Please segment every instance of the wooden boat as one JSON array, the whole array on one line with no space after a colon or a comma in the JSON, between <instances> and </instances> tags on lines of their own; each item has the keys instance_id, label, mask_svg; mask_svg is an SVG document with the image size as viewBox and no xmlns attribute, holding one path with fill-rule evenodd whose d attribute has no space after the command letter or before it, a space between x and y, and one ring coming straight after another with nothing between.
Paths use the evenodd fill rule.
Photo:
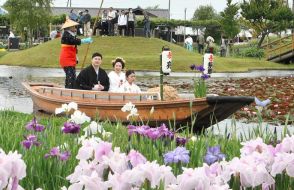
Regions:
<instances>
[{"instance_id":1,"label":"wooden boat","mask_svg":"<svg viewBox=\"0 0 294 190\"><path fill-rule=\"evenodd\" d=\"M150 125L157 125L164 122L178 125L185 125L193 123L193 127L194 131L198 131L227 118L232 114L244 106L248 105L254 101L254 97L246 97L238 96L234 97L230 96L209 96L205 98L183 98L171 101L161 101L159 97L158 93L142 93L138 94L128 93L120 93L102 92L71 89L66 89L55 84L33 83L23 83L23 86L27 89L31 96L34 106L34 110L39 111L43 111L49 113L55 113L55 109L66 103L75 102L78 104L78 109L93 118L98 116L100 120L108 120L113 121L130 122L126 119L129 112L122 112L121 109L126 103L131 102L135 105L138 110L139 117L132 118L138 121L146 122ZM154 113L150 112L154 107Z\"/></svg>"}]
</instances>

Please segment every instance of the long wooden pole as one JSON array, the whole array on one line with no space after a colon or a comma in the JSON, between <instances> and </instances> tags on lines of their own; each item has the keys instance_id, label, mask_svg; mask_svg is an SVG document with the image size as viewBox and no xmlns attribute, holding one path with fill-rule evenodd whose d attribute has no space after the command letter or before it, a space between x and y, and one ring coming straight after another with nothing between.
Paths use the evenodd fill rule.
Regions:
<instances>
[{"instance_id":1,"label":"long wooden pole","mask_svg":"<svg viewBox=\"0 0 294 190\"><path fill-rule=\"evenodd\" d=\"M97 16L95 20L91 34L91 36L93 36L94 30L98 21L101 10L104 0L101 0L101 3L98 11ZM89 50L90 44L87 44L87 47L85 55L81 66L81 69L83 69L87 56Z\"/></svg>"}]
</instances>

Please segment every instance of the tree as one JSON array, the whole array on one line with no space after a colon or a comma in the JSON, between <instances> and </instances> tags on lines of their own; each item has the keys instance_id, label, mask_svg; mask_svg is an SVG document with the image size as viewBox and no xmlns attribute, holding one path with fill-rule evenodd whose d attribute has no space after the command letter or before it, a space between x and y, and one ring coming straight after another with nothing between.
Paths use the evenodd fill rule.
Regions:
<instances>
[{"instance_id":1,"label":"tree","mask_svg":"<svg viewBox=\"0 0 294 190\"><path fill-rule=\"evenodd\" d=\"M215 10L212 6L208 5L206 6L201 6L195 10L192 20L210 20L217 19L218 16Z\"/></svg>"},{"instance_id":2,"label":"tree","mask_svg":"<svg viewBox=\"0 0 294 190\"><path fill-rule=\"evenodd\" d=\"M159 9L159 4L156 5L152 6L145 7L147 8L144 8L148 10L149 9Z\"/></svg>"},{"instance_id":3,"label":"tree","mask_svg":"<svg viewBox=\"0 0 294 190\"><path fill-rule=\"evenodd\" d=\"M248 20L253 28L261 37L258 43L258 47L260 47L266 35L267 35L271 32L275 32L285 30L290 24L294 17L292 11L284 3L280 1L270 0L248 0L250 1L243 0L243 3L241 3L241 15L247 20Z\"/></svg>"},{"instance_id":4,"label":"tree","mask_svg":"<svg viewBox=\"0 0 294 190\"><path fill-rule=\"evenodd\" d=\"M9 13L8 15L9 15L10 22L14 29L21 34L26 33L29 39L30 44L32 44L32 38L35 33L36 35L38 31L43 30L48 28L51 12L51 6L52 0L7 0L4 6Z\"/></svg>"},{"instance_id":5,"label":"tree","mask_svg":"<svg viewBox=\"0 0 294 190\"><path fill-rule=\"evenodd\" d=\"M232 0L227 0L227 6L224 11L220 13L221 17L220 21L222 28L223 35L230 41L240 32L240 26L237 19L237 16L239 8L238 3L232 4ZM227 53L229 56L229 54L231 46L230 45L230 49L226 48L227 49Z\"/></svg>"},{"instance_id":6,"label":"tree","mask_svg":"<svg viewBox=\"0 0 294 190\"><path fill-rule=\"evenodd\" d=\"M240 31L240 26L238 22L237 16L239 8L238 3L232 4L232 0L227 0L227 6L224 11L220 13L221 17L220 21L222 28L223 33L227 38L231 39L235 37Z\"/></svg>"}]
</instances>

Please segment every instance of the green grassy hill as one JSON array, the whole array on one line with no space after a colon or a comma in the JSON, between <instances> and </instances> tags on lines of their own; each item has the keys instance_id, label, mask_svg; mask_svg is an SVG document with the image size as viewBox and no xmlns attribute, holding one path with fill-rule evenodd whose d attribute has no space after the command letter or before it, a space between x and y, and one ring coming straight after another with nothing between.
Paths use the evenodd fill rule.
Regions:
<instances>
[{"instance_id":1,"label":"green grassy hill","mask_svg":"<svg viewBox=\"0 0 294 190\"><path fill-rule=\"evenodd\" d=\"M169 46L173 54L173 60L172 71L190 71L189 65L194 64L202 64L202 56L197 53L192 53L179 46L159 39L153 38L150 39L138 37L133 38L119 37L94 37L94 43L90 44L85 66L90 64L90 59L93 52L100 52L103 56L103 68L108 69L112 69L111 60L118 56L122 57L127 61L126 69L143 70L159 70L159 56L161 52L161 48L165 45ZM60 38L55 40L50 41L29 49L15 52L9 52L0 58L0 64L25 66L32 67L59 67ZM215 57L214 66L214 71L218 72L231 71L246 71L249 69L254 69L258 68L263 69L287 69L294 68L294 64L288 65L283 65L256 59L226 58ZM85 54L88 45L81 45L79 48L79 53L78 55L80 62L77 68L81 67Z\"/></svg>"}]
</instances>

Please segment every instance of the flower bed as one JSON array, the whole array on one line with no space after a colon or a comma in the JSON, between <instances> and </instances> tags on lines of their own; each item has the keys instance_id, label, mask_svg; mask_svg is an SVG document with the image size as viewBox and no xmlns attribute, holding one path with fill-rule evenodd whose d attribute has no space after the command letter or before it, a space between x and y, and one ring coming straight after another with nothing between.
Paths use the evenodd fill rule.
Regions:
<instances>
[{"instance_id":1,"label":"flower bed","mask_svg":"<svg viewBox=\"0 0 294 190\"><path fill-rule=\"evenodd\" d=\"M196 137L189 133L188 128L179 134L173 131L163 124L156 128L151 128L146 125L132 125L124 126L120 123L112 124L107 122L97 123L78 110L78 106L74 102L56 110L56 114L66 112L67 117L63 118L52 117L48 118L36 118L28 115L4 111L0 111L0 144L4 151L0 151L0 189L21 189L20 185L25 189L85 189L89 190L104 189L118 189L122 190L137 189L166 189L170 190L195 189L238 189L242 188L269 189L288 189L294 186L294 135L288 136L284 134L284 138L281 142L277 141L275 136L262 134L262 140L257 132L255 138L242 142L234 135L214 136L210 133L203 134ZM138 117L136 106L129 102L121 110L130 113L129 118ZM17 151L22 154L12 153L6 154L10 150Z\"/></svg>"}]
</instances>

